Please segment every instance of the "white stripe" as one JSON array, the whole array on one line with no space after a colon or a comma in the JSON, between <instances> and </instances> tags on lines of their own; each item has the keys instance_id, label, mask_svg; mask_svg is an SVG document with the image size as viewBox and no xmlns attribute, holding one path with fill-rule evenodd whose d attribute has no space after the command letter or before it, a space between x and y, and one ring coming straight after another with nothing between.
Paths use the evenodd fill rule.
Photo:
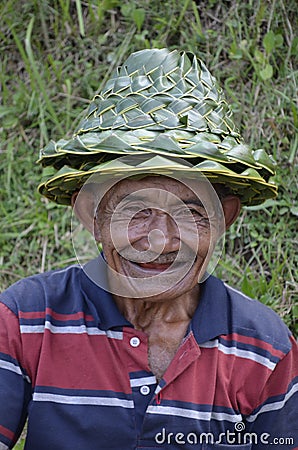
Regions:
<instances>
[{"instance_id":1,"label":"white stripe","mask_svg":"<svg viewBox=\"0 0 298 450\"><path fill-rule=\"evenodd\" d=\"M31 381L29 377L24 375L20 368L21 367L19 367L12 363L5 361L1 360L3 361L0 361L0 369L4 369L15 373L22 376L27 382L31 383ZM1 450L1 447L0 449Z\"/></svg>"},{"instance_id":2,"label":"white stripe","mask_svg":"<svg viewBox=\"0 0 298 450\"><path fill-rule=\"evenodd\" d=\"M45 393L33 393L33 401L52 402L61 404L84 405L110 406L117 406L127 408L134 408L134 404L132 400L128 400L116 398L102 397L78 396L72 396L55 394Z\"/></svg>"},{"instance_id":3,"label":"white stripe","mask_svg":"<svg viewBox=\"0 0 298 450\"><path fill-rule=\"evenodd\" d=\"M20 330L22 334L31 333L43 333L45 328L45 326L43 325L21 325L20 328Z\"/></svg>"},{"instance_id":4,"label":"white stripe","mask_svg":"<svg viewBox=\"0 0 298 450\"><path fill-rule=\"evenodd\" d=\"M110 338L114 339L123 340L123 332L117 331L116 331L107 330L106 334L108 338Z\"/></svg>"},{"instance_id":5,"label":"white stripe","mask_svg":"<svg viewBox=\"0 0 298 450\"><path fill-rule=\"evenodd\" d=\"M261 414L265 412L275 411L283 408L287 401L297 392L298 392L298 384L295 384L285 396L283 400L271 403L265 405L255 414L248 417L247 416L247 421L251 422L255 421L255 420L259 414Z\"/></svg>"},{"instance_id":6,"label":"white stripe","mask_svg":"<svg viewBox=\"0 0 298 450\"><path fill-rule=\"evenodd\" d=\"M131 379L130 382L131 387L136 387L146 385L156 384L156 377L154 376L150 376L152 377L146 377L134 379Z\"/></svg>"},{"instance_id":7,"label":"white stripe","mask_svg":"<svg viewBox=\"0 0 298 450\"><path fill-rule=\"evenodd\" d=\"M157 395L162 389L163 388L159 385L158 385L155 390L155 395Z\"/></svg>"},{"instance_id":8,"label":"white stripe","mask_svg":"<svg viewBox=\"0 0 298 450\"><path fill-rule=\"evenodd\" d=\"M47 329L53 333L54 334L82 334L87 333L91 335L101 335L105 334L105 332L95 327L88 327L88 329L85 325L73 326L69 325L63 326L57 326L53 325L50 321L46 321L45 324L45 329Z\"/></svg>"},{"instance_id":9,"label":"white stripe","mask_svg":"<svg viewBox=\"0 0 298 450\"><path fill-rule=\"evenodd\" d=\"M198 345L201 347L204 348L213 348L218 347L218 339L216 339L212 341L208 341L204 343Z\"/></svg>"},{"instance_id":10,"label":"white stripe","mask_svg":"<svg viewBox=\"0 0 298 450\"><path fill-rule=\"evenodd\" d=\"M0 363L0 369L3 369L8 370L22 376L23 374L20 368L14 364L6 361L1 360Z\"/></svg>"},{"instance_id":11,"label":"white stripe","mask_svg":"<svg viewBox=\"0 0 298 450\"><path fill-rule=\"evenodd\" d=\"M228 347L218 342L218 339L201 344L200 343L200 347L207 348L213 348L218 347L218 350L225 354L234 355L241 358L248 359L252 360L272 370L275 368L276 364L269 359L256 353L252 351L244 350L238 348L234 346Z\"/></svg>"},{"instance_id":12,"label":"white stripe","mask_svg":"<svg viewBox=\"0 0 298 450\"><path fill-rule=\"evenodd\" d=\"M85 333L89 335L105 335L110 338L121 340L123 339L123 332L111 331L109 330L106 332L95 327L86 327L85 325L73 326L57 326L53 325L50 321L46 321L44 325L21 325L20 328L22 334L31 333L44 333L45 328L54 334L83 334Z\"/></svg>"},{"instance_id":13,"label":"white stripe","mask_svg":"<svg viewBox=\"0 0 298 450\"><path fill-rule=\"evenodd\" d=\"M221 421L227 421L235 423L242 420L242 416L239 414L235 414L221 413L201 411L173 407L156 405L157 406L153 405L148 407L148 413L174 416L185 417L191 419L201 420L205 420L209 421L213 419Z\"/></svg>"},{"instance_id":14,"label":"white stripe","mask_svg":"<svg viewBox=\"0 0 298 450\"><path fill-rule=\"evenodd\" d=\"M231 354L235 355L240 358L249 359L258 363L272 370L275 368L276 364L269 360L269 359L255 353L251 351L242 350L237 348L238 347L227 347L219 343L218 347L219 351L221 351L226 354Z\"/></svg>"},{"instance_id":15,"label":"white stripe","mask_svg":"<svg viewBox=\"0 0 298 450\"><path fill-rule=\"evenodd\" d=\"M4 444L0 442L0 450L7 450L10 448Z\"/></svg>"}]
</instances>

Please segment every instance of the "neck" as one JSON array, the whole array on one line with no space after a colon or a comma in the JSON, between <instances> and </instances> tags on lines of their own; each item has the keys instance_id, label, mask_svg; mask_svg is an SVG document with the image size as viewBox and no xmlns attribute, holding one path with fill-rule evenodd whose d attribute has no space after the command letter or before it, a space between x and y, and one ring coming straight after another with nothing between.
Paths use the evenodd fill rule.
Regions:
<instances>
[{"instance_id":1,"label":"neck","mask_svg":"<svg viewBox=\"0 0 298 450\"><path fill-rule=\"evenodd\" d=\"M199 299L199 285L196 285L193 289L182 296L170 298L165 300L161 298L153 300L148 299L135 299L119 297L114 297L119 309L125 317L128 320L133 324L135 328L147 334L148 338L148 361L151 370L156 377L158 382L163 376L185 336L189 324L197 307Z\"/></svg>"},{"instance_id":2,"label":"neck","mask_svg":"<svg viewBox=\"0 0 298 450\"><path fill-rule=\"evenodd\" d=\"M148 333L156 324L161 324L164 326L174 326L183 323L189 323L197 307L199 299L199 285L196 285L192 290L179 297L168 299L154 299L154 301L149 298L143 299L137 298L129 298L117 296L113 297L120 311L129 322L133 324L135 328Z\"/></svg>"}]
</instances>

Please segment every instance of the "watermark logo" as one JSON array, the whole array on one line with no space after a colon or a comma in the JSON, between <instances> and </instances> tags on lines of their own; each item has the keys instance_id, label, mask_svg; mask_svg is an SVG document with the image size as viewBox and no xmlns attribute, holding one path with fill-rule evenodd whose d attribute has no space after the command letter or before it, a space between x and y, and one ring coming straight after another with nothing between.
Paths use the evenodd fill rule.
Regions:
<instances>
[{"instance_id":1,"label":"watermark logo","mask_svg":"<svg viewBox=\"0 0 298 450\"><path fill-rule=\"evenodd\" d=\"M155 441L158 445L162 445L166 444L171 445L177 444L183 446L187 445L210 444L244 445L246 444L261 445L285 446L294 445L294 437L274 437L269 433L265 432L258 435L257 433L245 431L245 423L241 421L234 424L234 430L228 430L217 434L210 432L204 432L200 433L192 432L187 433L179 432L173 432L167 431L165 427L155 435Z\"/></svg>"}]
</instances>

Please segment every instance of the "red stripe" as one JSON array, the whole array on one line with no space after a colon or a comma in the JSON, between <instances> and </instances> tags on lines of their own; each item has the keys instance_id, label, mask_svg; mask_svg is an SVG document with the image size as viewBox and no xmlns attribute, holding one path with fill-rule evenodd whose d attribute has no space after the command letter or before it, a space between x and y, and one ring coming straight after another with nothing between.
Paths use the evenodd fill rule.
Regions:
<instances>
[{"instance_id":1,"label":"red stripe","mask_svg":"<svg viewBox=\"0 0 298 450\"><path fill-rule=\"evenodd\" d=\"M46 314L51 316L52 318L57 320L62 321L76 320L81 319L85 317L83 312L81 311L71 314L66 314L58 313L53 310L49 308L46 308ZM92 317L91 321L93 319Z\"/></svg>"},{"instance_id":2,"label":"red stripe","mask_svg":"<svg viewBox=\"0 0 298 450\"><path fill-rule=\"evenodd\" d=\"M33 312L29 312L19 311L19 318L24 319L33 319L44 318L45 316L45 312L43 311Z\"/></svg>"},{"instance_id":3,"label":"red stripe","mask_svg":"<svg viewBox=\"0 0 298 450\"><path fill-rule=\"evenodd\" d=\"M1 352L9 355L13 358L17 360L20 358L20 347L19 326L19 322L15 314L4 304L0 303L0 351ZM1 309L5 311L3 313ZM3 330L5 332L1 332Z\"/></svg>"},{"instance_id":4,"label":"red stripe","mask_svg":"<svg viewBox=\"0 0 298 450\"><path fill-rule=\"evenodd\" d=\"M270 391L268 388L265 392L264 391L258 400L258 404L262 404L268 397L272 397L285 394L291 381L298 376L298 348L295 340L292 336L290 339L292 343L292 349L280 362L276 367L274 373L274 377L272 376L270 387Z\"/></svg>"},{"instance_id":5,"label":"red stripe","mask_svg":"<svg viewBox=\"0 0 298 450\"><path fill-rule=\"evenodd\" d=\"M39 367L36 381L36 385L41 386L49 386L66 389L105 390L127 393L131 392L130 384L128 377L123 376L123 366L119 362L123 359L118 357L121 352L122 342L115 339L109 340L104 336L70 335L59 335L45 334L43 339L42 350L38 363Z\"/></svg>"},{"instance_id":6,"label":"red stripe","mask_svg":"<svg viewBox=\"0 0 298 450\"><path fill-rule=\"evenodd\" d=\"M182 372L173 384L169 384L162 393L164 399L170 400L174 401L178 399L182 402L207 405L217 405L223 407L234 409L236 412L240 407L242 413L249 414L254 410L259 398L260 393L271 372L269 369L251 360L240 358L234 355L227 355L221 352L216 348L201 348L201 354L185 372ZM187 354L183 357L187 358Z\"/></svg>"},{"instance_id":7,"label":"red stripe","mask_svg":"<svg viewBox=\"0 0 298 450\"><path fill-rule=\"evenodd\" d=\"M26 333L22 335L23 351L23 358L22 365L26 370L29 376L33 386L35 385L39 362L43 339L43 334L39 333L34 333L30 334Z\"/></svg>"},{"instance_id":8,"label":"red stripe","mask_svg":"<svg viewBox=\"0 0 298 450\"><path fill-rule=\"evenodd\" d=\"M280 359L284 357L285 353L275 348L270 344L263 341L259 339L242 335L236 333L232 333L232 334L222 337L223 340L234 340L234 341L246 344L260 348L270 352L270 354Z\"/></svg>"},{"instance_id":9,"label":"red stripe","mask_svg":"<svg viewBox=\"0 0 298 450\"><path fill-rule=\"evenodd\" d=\"M5 427L0 425L0 433L7 438L12 441L13 441L15 435L14 434L12 431Z\"/></svg>"},{"instance_id":10,"label":"red stripe","mask_svg":"<svg viewBox=\"0 0 298 450\"><path fill-rule=\"evenodd\" d=\"M76 320L83 318L88 321L90 321L94 320L93 316L91 315L85 315L84 312L79 312L72 314L64 314L58 313L49 308L46 308L46 311L30 312L19 311L19 317L23 319L33 319L44 318L46 314L52 317L57 320L63 321Z\"/></svg>"}]
</instances>

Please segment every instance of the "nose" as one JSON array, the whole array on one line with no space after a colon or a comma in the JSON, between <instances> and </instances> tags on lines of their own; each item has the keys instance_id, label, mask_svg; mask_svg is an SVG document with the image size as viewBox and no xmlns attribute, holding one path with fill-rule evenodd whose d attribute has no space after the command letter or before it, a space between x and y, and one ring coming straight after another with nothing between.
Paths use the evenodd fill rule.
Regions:
<instances>
[{"instance_id":1,"label":"nose","mask_svg":"<svg viewBox=\"0 0 298 450\"><path fill-rule=\"evenodd\" d=\"M150 243L151 250L157 253L166 253L176 251L178 251L180 246L180 235L178 227L176 223L172 217L167 213L163 211L157 210L153 210L151 220L148 231L148 239Z\"/></svg>"}]
</instances>

